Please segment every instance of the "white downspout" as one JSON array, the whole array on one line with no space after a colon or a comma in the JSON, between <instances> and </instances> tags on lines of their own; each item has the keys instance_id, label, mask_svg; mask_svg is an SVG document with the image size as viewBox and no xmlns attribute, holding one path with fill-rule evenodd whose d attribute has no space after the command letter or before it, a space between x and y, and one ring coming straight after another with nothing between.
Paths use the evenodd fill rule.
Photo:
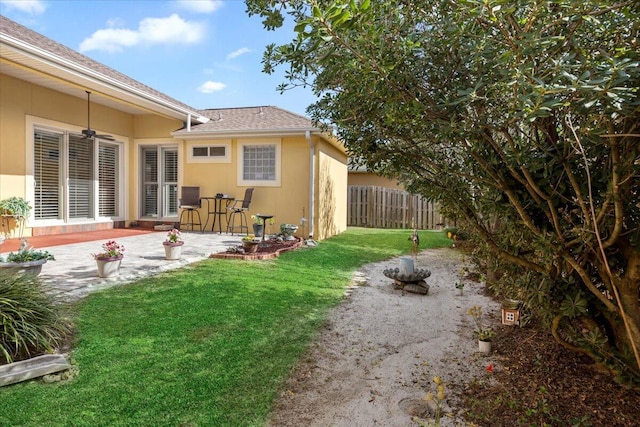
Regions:
<instances>
[{"instance_id":1,"label":"white downspout","mask_svg":"<svg viewBox=\"0 0 640 427\"><path fill-rule=\"evenodd\" d=\"M308 220L309 226L309 239L312 239L314 234L314 223L315 201L315 146L312 140L310 131L306 131L305 135L310 148L309 169L309 216Z\"/></svg>"},{"instance_id":2,"label":"white downspout","mask_svg":"<svg viewBox=\"0 0 640 427\"><path fill-rule=\"evenodd\" d=\"M191 114L188 114L186 124L187 132L190 132L191 130Z\"/></svg>"}]
</instances>

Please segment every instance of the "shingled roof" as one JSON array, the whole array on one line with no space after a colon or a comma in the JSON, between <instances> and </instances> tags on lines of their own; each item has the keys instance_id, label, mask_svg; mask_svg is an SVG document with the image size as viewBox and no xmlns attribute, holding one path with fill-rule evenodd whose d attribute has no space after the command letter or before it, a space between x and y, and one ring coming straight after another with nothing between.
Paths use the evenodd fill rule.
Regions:
<instances>
[{"instance_id":1,"label":"shingled roof","mask_svg":"<svg viewBox=\"0 0 640 427\"><path fill-rule=\"evenodd\" d=\"M203 110L200 112L211 120L206 123L191 126L191 132L206 133L266 132L264 131L291 132L320 131L313 124L311 120L305 117L274 106L258 106L254 107L230 108L211 109Z\"/></svg>"}]
</instances>

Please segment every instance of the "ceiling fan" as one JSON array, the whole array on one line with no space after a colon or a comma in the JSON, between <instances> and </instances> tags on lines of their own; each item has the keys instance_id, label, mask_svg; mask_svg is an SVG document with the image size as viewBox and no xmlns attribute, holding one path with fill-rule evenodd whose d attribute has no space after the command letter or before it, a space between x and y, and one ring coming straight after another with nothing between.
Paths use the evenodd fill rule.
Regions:
<instances>
[{"instance_id":1,"label":"ceiling fan","mask_svg":"<svg viewBox=\"0 0 640 427\"><path fill-rule=\"evenodd\" d=\"M90 128L90 97L91 91L85 91L87 94L87 128L81 131L85 139L92 139L96 138L106 139L112 141L116 139L113 136L104 134L97 134L96 131Z\"/></svg>"}]
</instances>

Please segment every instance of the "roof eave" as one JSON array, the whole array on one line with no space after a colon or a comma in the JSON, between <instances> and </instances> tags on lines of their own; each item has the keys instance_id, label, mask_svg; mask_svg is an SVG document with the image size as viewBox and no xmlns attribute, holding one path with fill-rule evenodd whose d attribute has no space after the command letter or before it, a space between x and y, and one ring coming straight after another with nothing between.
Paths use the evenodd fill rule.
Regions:
<instances>
[{"instance_id":1,"label":"roof eave","mask_svg":"<svg viewBox=\"0 0 640 427\"><path fill-rule=\"evenodd\" d=\"M254 137L267 136L288 136L303 135L310 131L313 134L322 134L321 130L317 128L274 128L272 129L255 129L233 130L197 131L193 129L189 130L183 129L172 132L172 137L187 140L214 138Z\"/></svg>"},{"instance_id":2,"label":"roof eave","mask_svg":"<svg viewBox=\"0 0 640 427\"><path fill-rule=\"evenodd\" d=\"M201 131L193 130L189 131L184 129L172 132L172 137L184 140L195 140L216 139L249 138L287 136L306 136L307 131L308 132L321 138L340 151L346 154L346 148L342 142L333 135L329 134L317 128L285 128L283 129L249 130L237 130Z\"/></svg>"},{"instance_id":3,"label":"roof eave","mask_svg":"<svg viewBox=\"0 0 640 427\"><path fill-rule=\"evenodd\" d=\"M184 121L187 116L197 123L205 123L210 120L195 110L189 110L161 99L149 93L104 75L87 67L65 59L59 56L15 38L7 34L0 33L0 45L11 49L61 71L60 78L65 80L63 72L71 74L81 79L102 84L133 96L133 100L139 100L141 107Z\"/></svg>"}]
</instances>

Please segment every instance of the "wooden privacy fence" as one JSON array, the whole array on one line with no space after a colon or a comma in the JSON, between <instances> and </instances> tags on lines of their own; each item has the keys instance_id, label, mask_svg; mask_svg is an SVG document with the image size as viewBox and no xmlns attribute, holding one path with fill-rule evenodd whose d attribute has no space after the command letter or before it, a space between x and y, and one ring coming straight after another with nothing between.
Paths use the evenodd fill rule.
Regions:
<instances>
[{"instance_id":1,"label":"wooden privacy fence","mask_svg":"<svg viewBox=\"0 0 640 427\"><path fill-rule=\"evenodd\" d=\"M426 201L421 196L409 193L403 190L372 186L348 186L348 225L375 228L399 228L440 229L446 225L446 219L440 215L437 204Z\"/></svg>"}]
</instances>

